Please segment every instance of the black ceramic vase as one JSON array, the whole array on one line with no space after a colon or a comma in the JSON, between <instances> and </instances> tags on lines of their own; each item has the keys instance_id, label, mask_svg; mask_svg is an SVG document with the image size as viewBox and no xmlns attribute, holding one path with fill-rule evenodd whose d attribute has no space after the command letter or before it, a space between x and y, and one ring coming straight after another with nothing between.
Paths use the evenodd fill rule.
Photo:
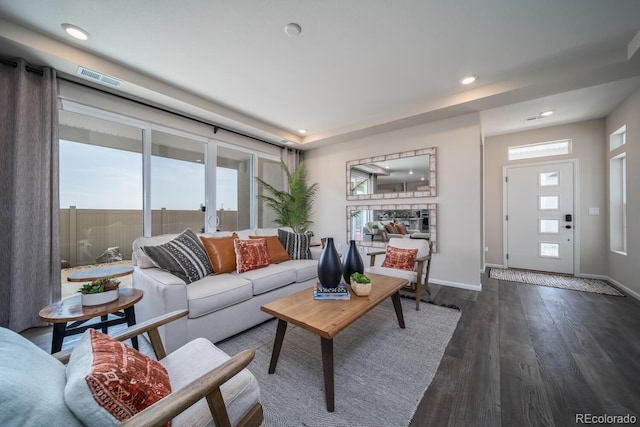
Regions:
<instances>
[{"instance_id":1,"label":"black ceramic vase","mask_svg":"<svg viewBox=\"0 0 640 427\"><path fill-rule=\"evenodd\" d=\"M343 255L342 262L342 273L346 283L350 284L350 279L351 275L355 272L364 273L364 264L360 254L357 247L355 240L351 240L347 253Z\"/></svg>"},{"instance_id":2,"label":"black ceramic vase","mask_svg":"<svg viewBox=\"0 0 640 427\"><path fill-rule=\"evenodd\" d=\"M342 274L342 265L337 251L334 245L333 238L327 238L325 247L320 256L318 264L318 278L321 285L327 288L334 288L338 286L341 280Z\"/></svg>"}]
</instances>

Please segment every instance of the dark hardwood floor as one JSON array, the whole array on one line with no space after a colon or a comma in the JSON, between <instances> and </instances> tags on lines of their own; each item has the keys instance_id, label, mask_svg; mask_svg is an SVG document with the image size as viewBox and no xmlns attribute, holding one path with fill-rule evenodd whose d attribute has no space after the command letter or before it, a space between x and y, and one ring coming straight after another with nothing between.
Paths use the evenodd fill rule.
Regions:
<instances>
[{"instance_id":1,"label":"dark hardwood floor","mask_svg":"<svg viewBox=\"0 0 640 427\"><path fill-rule=\"evenodd\" d=\"M619 416L632 415L640 423L640 302L631 297L618 297L494 280L484 276L482 293L432 285L432 299L439 304L455 304L461 308L462 316L431 384L419 405L411 426L567 426L584 424L580 414ZM611 418L595 425L621 425Z\"/></svg>"}]
</instances>

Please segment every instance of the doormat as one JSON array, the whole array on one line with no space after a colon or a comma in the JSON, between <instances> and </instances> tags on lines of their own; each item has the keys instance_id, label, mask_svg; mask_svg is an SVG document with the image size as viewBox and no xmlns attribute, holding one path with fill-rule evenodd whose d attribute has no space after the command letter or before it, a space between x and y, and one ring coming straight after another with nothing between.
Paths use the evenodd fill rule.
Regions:
<instances>
[{"instance_id":1,"label":"doormat","mask_svg":"<svg viewBox=\"0 0 640 427\"><path fill-rule=\"evenodd\" d=\"M523 270L515 270L496 268L490 268L490 278L501 280L565 289L624 297L622 293L605 282L597 279L579 278L573 276L569 276Z\"/></svg>"}]
</instances>

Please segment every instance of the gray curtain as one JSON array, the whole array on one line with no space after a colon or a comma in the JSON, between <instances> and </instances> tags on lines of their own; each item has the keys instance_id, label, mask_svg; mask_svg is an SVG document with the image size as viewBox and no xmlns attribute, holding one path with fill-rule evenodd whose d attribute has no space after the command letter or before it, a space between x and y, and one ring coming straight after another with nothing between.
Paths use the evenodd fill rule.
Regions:
<instances>
[{"instance_id":1,"label":"gray curtain","mask_svg":"<svg viewBox=\"0 0 640 427\"><path fill-rule=\"evenodd\" d=\"M303 161L303 152L300 150L285 147L281 147L281 159L285 164L290 172L293 172ZM288 182L287 177L285 172L283 170L282 175L282 179L286 189L288 187Z\"/></svg>"},{"instance_id":2,"label":"gray curtain","mask_svg":"<svg viewBox=\"0 0 640 427\"><path fill-rule=\"evenodd\" d=\"M2 59L0 65L0 325L16 331L43 325L38 316L39 310L52 302L60 299L59 212L58 114L56 73L54 69L31 67L22 60L9 61Z\"/></svg>"}]
</instances>

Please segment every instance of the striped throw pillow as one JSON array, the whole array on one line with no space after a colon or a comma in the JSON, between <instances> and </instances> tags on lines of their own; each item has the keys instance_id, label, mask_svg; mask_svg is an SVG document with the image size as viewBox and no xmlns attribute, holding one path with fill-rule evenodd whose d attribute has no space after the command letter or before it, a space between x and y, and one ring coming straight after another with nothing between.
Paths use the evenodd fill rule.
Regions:
<instances>
[{"instance_id":1,"label":"striped throw pillow","mask_svg":"<svg viewBox=\"0 0 640 427\"><path fill-rule=\"evenodd\" d=\"M166 271L178 277L188 284L195 281L212 274L213 270L207 254L200 240L191 229L187 229L172 240L161 245L155 246L146 246L141 248L144 253L148 256L157 267Z\"/></svg>"},{"instance_id":2,"label":"striped throw pillow","mask_svg":"<svg viewBox=\"0 0 640 427\"><path fill-rule=\"evenodd\" d=\"M311 253L309 247L310 237L304 234L288 232L287 230L278 229L278 238L292 260L303 259L312 259Z\"/></svg>"}]
</instances>

